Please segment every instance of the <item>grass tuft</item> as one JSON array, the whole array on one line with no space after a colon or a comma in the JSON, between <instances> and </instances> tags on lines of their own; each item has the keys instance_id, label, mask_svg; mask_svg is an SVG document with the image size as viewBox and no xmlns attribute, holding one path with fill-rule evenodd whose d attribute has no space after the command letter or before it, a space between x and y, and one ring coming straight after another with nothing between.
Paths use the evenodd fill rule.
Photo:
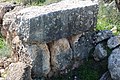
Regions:
<instances>
[{"instance_id":1,"label":"grass tuft","mask_svg":"<svg viewBox=\"0 0 120 80\"><path fill-rule=\"evenodd\" d=\"M5 57L10 57L11 49L10 51L11 48L6 44L5 40L1 37L0 38L0 58Z\"/></svg>"}]
</instances>

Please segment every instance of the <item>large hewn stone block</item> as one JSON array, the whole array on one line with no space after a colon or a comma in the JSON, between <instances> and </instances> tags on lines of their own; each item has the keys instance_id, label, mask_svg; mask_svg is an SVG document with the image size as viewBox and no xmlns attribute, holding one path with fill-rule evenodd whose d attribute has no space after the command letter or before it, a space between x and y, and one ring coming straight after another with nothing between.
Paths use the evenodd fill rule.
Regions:
<instances>
[{"instance_id":1,"label":"large hewn stone block","mask_svg":"<svg viewBox=\"0 0 120 80\"><path fill-rule=\"evenodd\" d=\"M50 54L49 49L47 45L48 44L38 44L40 43L36 44L22 44L20 40L19 41L19 37L16 36L13 40L12 42L13 42L12 48L13 52L12 56L14 60L15 61L18 56L18 61L26 63L30 65L31 65L32 69L31 67L31 72L33 73L31 73L33 78L36 77L38 77L47 76L47 75L50 71L51 67L50 69Z\"/></svg>"},{"instance_id":2,"label":"large hewn stone block","mask_svg":"<svg viewBox=\"0 0 120 80\"><path fill-rule=\"evenodd\" d=\"M28 47L28 51L30 54L31 59L32 63L32 69L31 72L32 70L32 75L33 77L37 77L46 76L50 71L50 53L48 49L48 46L45 44L39 44L38 46L36 45L32 45Z\"/></svg>"},{"instance_id":3,"label":"large hewn stone block","mask_svg":"<svg viewBox=\"0 0 120 80\"><path fill-rule=\"evenodd\" d=\"M80 33L80 31L87 31L95 27L96 25L96 21L97 17L98 7L97 3L94 3L90 1L71 0L65 0L58 3L55 3L50 5L44 6L39 7L37 6L26 8L22 10L20 10L17 14L15 22L10 26L9 30L10 30L11 33L13 30L14 29L23 41L33 43L39 42L40 43L53 41L51 40L57 40L61 38L71 36L71 35Z\"/></svg>"},{"instance_id":4,"label":"large hewn stone block","mask_svg":"<svg viewBox=\"0 0 120 80\"><path fill-rule=\"evenodd\" d=\"M51 43L49 47L50 47L51 56L51 60L52 70L54 71L59 70L63 70L67 68L69 66L70 66L72 61L73 55L72 49L70 47L68 40L65 38L61 39L60 39L56 41L55 41L52 43Z\"/></svg>"}]
</instances>

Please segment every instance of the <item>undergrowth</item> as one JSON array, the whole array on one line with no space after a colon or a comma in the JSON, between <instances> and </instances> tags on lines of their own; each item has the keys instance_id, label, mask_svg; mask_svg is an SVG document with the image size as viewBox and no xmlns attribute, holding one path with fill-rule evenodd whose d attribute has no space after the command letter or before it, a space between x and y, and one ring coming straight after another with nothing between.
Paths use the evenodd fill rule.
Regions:
<instances>
[{"instance_id":1,"label":"undergrowth","mask_svg":"<svg viewBox=\"0 0 120 80\"><path fill-rule=\"evenodd\" d=\"M51 78L52 79L46 79L49 80L99 80L102 75L106 70L107 72L107 65L106 61L108 60L104 60L101 62L96 62L92 59L89 58L87 62L86 60L79 68L72 70L70 70L70 72L66 74L56 76Z\"/></svg>"},{"instance_id":2,"label":"undergrowth","mask_svg":"<svg viewBox=\"0 0 120 80\"><path fill-rule=\"evenodd\" d=\"M107 3L105 4L102 0L99 4L99 10L98 14L97 25L96 30L111 30L114 34L118 35L120 32L120 12L118 12L116 6L115 8L115 4L116 3L112 2L108 4Z\"/></svg>"},{"instance_id":3,"label":"undergrowth","mask_svg":"<svg viewBox=\"0 0 120 80\"><path fill-rule=\"evenodd\" d=\"M3 39L1 35L0 36L0 58L5 57L10 57L10 52L11 52L10 48L6 43L4 39Z\"/></svg>"}]
</instances>

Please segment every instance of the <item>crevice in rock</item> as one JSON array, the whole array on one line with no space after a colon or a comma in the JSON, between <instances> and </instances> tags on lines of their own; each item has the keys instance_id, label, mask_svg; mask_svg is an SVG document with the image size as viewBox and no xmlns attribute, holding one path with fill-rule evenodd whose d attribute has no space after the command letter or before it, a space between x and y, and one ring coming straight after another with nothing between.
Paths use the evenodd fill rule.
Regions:
<instances>
[{"instance_id":1,"label":"crevice in rock","mask_svg":"<svg viewBox=\"0 0 120 80\"><path fill-rule=\"evenodd\" d=\"M111 38L106 38L108 39L105 39L96 43L93 44L98 45L100 43L106 42Z\"/></svg>"},{"instance_id":2,"label":"crevice in rock","mask_svg":"<svg viewBox=\"0 0 120 80\"><path fill-rule=\"evenodd\" d=\"M93 43L95 46L99 44L100 43L108 41L108 39L111 39L109 38L115 36L111 33L110 35L110 32L106 32L106 30L100 31L102 30L98 31L94 31L94 33L92 37L93 37ZM100 35L104 37L105 36L105 39L99 41L95 40L100 37L96 35L100 34L98 33L102 34L106 34L108 36L103 35ZM106 37L107 37L107 38L106 39Z\"/></svg>"},{"instance_id":3,"label":"crevice in rock","mask_svg":"<svg viewBox=\"0 0 120 80\"><path fill-rule=\"evenodd\" d=\"M71 62L72 66L71 64L72 69L73 69L77 68L80 64L78 63L81 63L81 59L80 61L78 57L74 57L76 56L75 53L75 49L74 49L76 45L77 42L78 44L79 39L83 34L84 36L84 32L82 32L76 35L71 36L67 38L68 41L71 49L72 51L72 64Z\"/></svg>"},{"instance_id":4,"label":"crevice in rock","mask_svg":"<svg viewBox=\"0 0 120 80\"><path fill-rule=\"evenodd\" d=\"M70 41L71 41L71 37L67 37L69 38L65 38L68 40L70 47L72 51L73 61L74 59L74 51L72 47L72 45Z\"/></svg>"},{"instance_id":5,"label":"crevice in rock","mask_svg":"<svg viewBox=\"0 0 120 80\"><path fill-rule=\"evenodd\" d=\"M113 50L120 47L120 44L115 47L111 49Z\"/></svg>"},{"instance_id":6,"label":"crevice in rock","mask_svg":"<svg viewBox=\"0 0 120 80\"><path fill-rule=\"evenodd\" d=\"M51 49L50 49L52 45L53 42L50 42L45 44L49 47L48 48L50 55L50 62L49 60L50 64L50 72L48 73L47 77L51 77L51 75L48 75L51 74L52 70L52 62L51 53Z\"/></svg>"}]
</instances>

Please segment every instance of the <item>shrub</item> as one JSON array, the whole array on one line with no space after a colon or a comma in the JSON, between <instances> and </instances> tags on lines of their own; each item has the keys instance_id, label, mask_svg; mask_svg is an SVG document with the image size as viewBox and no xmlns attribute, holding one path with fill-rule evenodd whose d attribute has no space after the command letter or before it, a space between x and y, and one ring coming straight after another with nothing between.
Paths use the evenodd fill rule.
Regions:
<instances>
[{"instance_id":1,"label":"shrub","mask_svg":"<svg viewBox=\"0 0 120 80\"><path fill-rule=\"evenodd\" d=\"M114 30L112 29L116 28L115 34L119 34L120 32L120 12L118 12L115 6L115 3L114 2L108 3L110 4L106 3L105 5L105 3L101 1L99 5L98 19L97 24L96 30L112 30L110 29Z\"/></svg>"}]
</instances>

